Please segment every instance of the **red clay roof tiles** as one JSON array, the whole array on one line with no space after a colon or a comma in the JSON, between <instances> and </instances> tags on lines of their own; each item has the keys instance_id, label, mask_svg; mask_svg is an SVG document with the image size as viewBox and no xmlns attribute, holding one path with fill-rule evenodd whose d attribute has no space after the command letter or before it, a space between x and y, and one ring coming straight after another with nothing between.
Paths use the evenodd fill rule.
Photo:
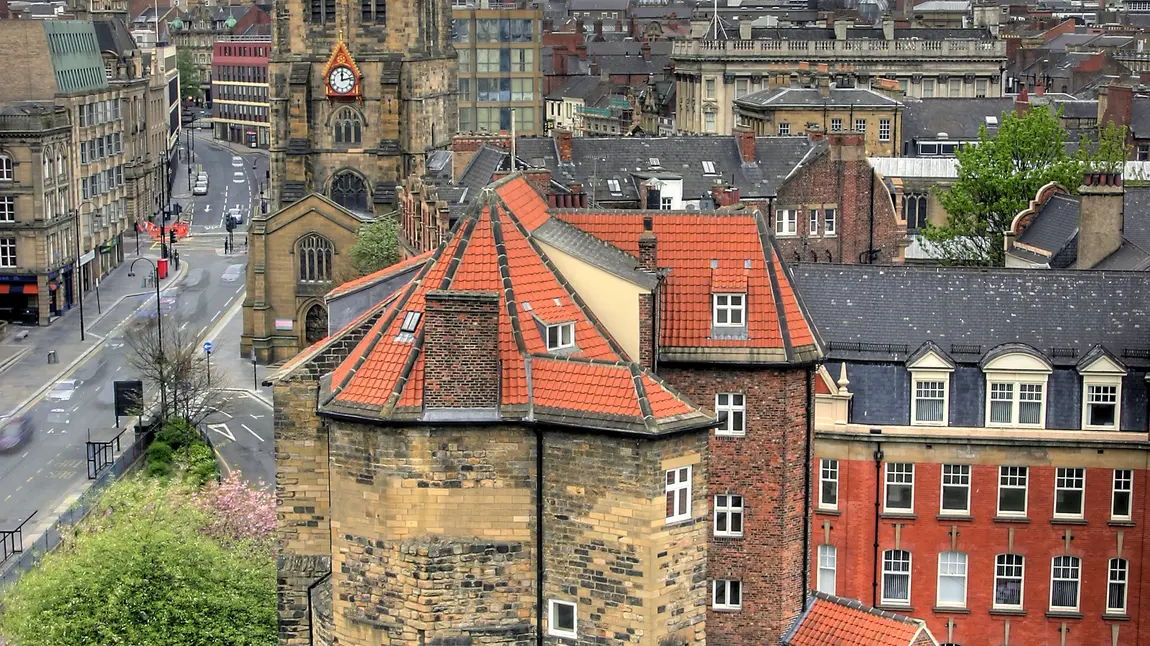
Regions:
<instances>
[{"instance_id":1,"label":"red clay roof tiles","mask_svg":"<svg viewBox=\"0 0 1150 646\"><path fill-rule=\"evenodd\" d=\"M800 617L785 639L787 646L912 646L920 643L937 644L921 621L890 613L880 611L855 601L817 593L808 600L808 610Z\"/></svg>"}]
</instances>

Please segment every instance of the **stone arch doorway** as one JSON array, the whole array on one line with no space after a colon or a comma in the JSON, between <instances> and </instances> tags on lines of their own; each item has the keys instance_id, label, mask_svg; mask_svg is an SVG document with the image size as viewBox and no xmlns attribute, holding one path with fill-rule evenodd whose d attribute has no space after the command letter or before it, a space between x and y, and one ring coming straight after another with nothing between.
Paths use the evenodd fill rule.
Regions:
<instances>
[{"instance_id":1,"label":"stone arch doorway","mask_svg":"<svg viewBox=\"0 0 1150 646\"><path fill-rule=\"evenodd\" d=\"M328 314L325 308L321 305L317 303L310 306L306 311L304 319L304 335L305 345L309 346L321 340L327 336L328 328Z\"/></svg>"}]
</instances>

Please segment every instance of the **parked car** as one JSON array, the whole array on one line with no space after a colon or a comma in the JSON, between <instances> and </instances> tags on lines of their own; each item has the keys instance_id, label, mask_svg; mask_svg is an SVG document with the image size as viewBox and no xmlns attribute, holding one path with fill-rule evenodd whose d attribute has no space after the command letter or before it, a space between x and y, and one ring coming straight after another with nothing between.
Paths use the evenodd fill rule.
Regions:
<instances>
[{"instance_id":1,"label":"parked car","mask_svg":"<svg viewBox=\"0 0 1150 646\"><path fill-rule=\"evenodd\" d=\"M242 209L238 207L231 207L227 213L227 217L236 225L242 225L244 221L244 217Z\"/></svg>"},{"instance_id":2,"label":"parked car","mask_svg":"<svg viewBox=\"0 0 1150 646\"><path fill-rule=\"evenodd\" d=\"M14 450L29 440L30 440L33 432L32 420L25 416L11 420L0 428L0 451Z\"/></svg>"},{"instance_id":3,"label":"parked car","mask_svg":"<svg viewBox=\"0 0 1150 646\"><path fill-rule=\"evenodd\" d=\"M75 392L76 387L79 383L75 380L61 380L56 383L51 391L47 395L48 400L67 401L71 399Z\"/></svg>"},{"instance_id":4,"label":"parked car","mask_svg":"<svg viewBox=\"0 0 1150 646\"><path fill-rule=\"evenodd\" d=\"M196 179L197 183L208 183L209 176L207 172L199 172Z\"/></svg>"},{"instance_id":5,"label":"parked car","mask_svg":"<svg viewBox=\"0 0 1150 646\"><path fill-rule=\"evenodd\" d=\"M155 318L156 314L156 306L155 295L150 294L141 297L135 313L136 318L141 319ZM175 309L177 302L174 297L165 296L160 298L160 309L161 313L166 315L171 313Z\"/></svg>"},{"instance_id":6,"label":"parked car","mask_svg":"<svg viewBox=\"0 0 1150 646\"><path fill-rule=\"evenodd\" d=\"M233 175L233 183L245 183L246 179L242 171L235 171Z\"/></svg>"},{"instance_id":7,"label":"parked car","mask_svg":"<svg viewBox=\"0 0 1150 646\"><path fill-rule=\"evenodd\" d=\"M193 195L199 196L208 195L208 188L206 183L197 183L193 189Z\"/></svg>"},{"instance_id":8,"label":"parked car","mask_svg":"<svg viewBox=\"0 0 1150 646\"><path fill-rule=\"evenodd\" d=\"M224 272L221 279L225 282L235 282L243 276L245 268L245 265L241 264L235 264L229 266Z\"/></svg>"},{"instance_id":9,"label":"parked car","mask_svg":"<svg viewBox=\"0 0 1150 646\"><path fill-rule=\"evenodd\" d=\"M244 162L240 156L232 156L232 167L242 167Z\"/></svg>"}]
</instances>

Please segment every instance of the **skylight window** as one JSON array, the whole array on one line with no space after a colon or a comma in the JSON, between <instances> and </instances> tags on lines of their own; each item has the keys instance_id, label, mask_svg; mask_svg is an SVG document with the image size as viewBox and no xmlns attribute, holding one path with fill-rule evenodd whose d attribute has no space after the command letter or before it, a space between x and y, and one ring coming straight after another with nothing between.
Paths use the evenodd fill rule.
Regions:
<instances>
[{"instance_id":1,"label":"skylight window","mask_svg":"<svg viewBox=\"0 0 1150 646\"><path fill-rule=\"evenodd\" d=\"M715 163L712 161L702 161L703 171L705 175L713 175L717 174L716 169Z\"/></svg>"},{"instance_id":2,"label":"skylight window","mask_svg":"<svg viewBox=\"0 0 1150 646\"><path fill-rule=\"evenodd\" d=\"M658 158L652 157L653 158L649 158L649 166L655 168L657 168L661 166L660 161Z\"/></svg>"},{"instance_id":3,"label":"skylight window","mask_svg":"<svg viewBox=\"0 0 1150 646\"><path fill-rule=\"evenodd\" d=\"M399 331L402 333L413 334L415 331L421 318L421 312L415 311L408 311L405 315Z\"/></svg>"},{"instance_id":4,"label":"skylight window","mask_svg":"<svg viewBox=\"0 0 1150 646\"><path fill-rule=\"evenodd\" d=\"M622 193L619 181L616 179L608 179L607 182L608 188L611 193L615 195L621 195Z\"/></svg>"},{"instance_id":5,"label":"skylight window","mask_svg":"<svg viewBox=\"0 0 1150 646\"><path fill-rule=\"evenodd\" d=\"M574 347L574 322L568 322L560 324L547 326L546 331L547 351L559 350Z\"/></svg>"}]
</instances>

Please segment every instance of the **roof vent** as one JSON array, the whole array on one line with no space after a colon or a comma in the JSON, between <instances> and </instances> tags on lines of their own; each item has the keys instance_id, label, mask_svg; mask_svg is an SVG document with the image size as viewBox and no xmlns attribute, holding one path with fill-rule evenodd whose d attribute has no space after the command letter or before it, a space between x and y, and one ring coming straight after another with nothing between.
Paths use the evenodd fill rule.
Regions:
<instances>
[{"instance_id":1,"label":"roof vent","mask_svg":"<svg viewBox=\"0 0 1150 646\"><path fill-rule=\"evenodd\" d=\"M985 117L985 123L988 128L997 128L999 124L997 116L991 116L989 115Z\"/></svg>"},{"instance_id":2,"label":"roof vent","mask_svg":"<svg viewBox=\"0 0 1150 646\"><path fill-rule=\"evenodd\" d=\"M940 132L937 134L937 138L941 140L947 140L949 135L945 132Z\"/></svg>"},{"instance_id":3,"label":"roof vent","mask_svg":"<svg viewBox=\"0 0 1150 646\"><path fill-rule=\"evenodd\" d=\"M562 307L562 301L558 298L554 298L554 303L556 307Z\"/></svg>"},{"instance_id":4,"label":"roof vent","mask_svg":"<svg viewBox=\"0 0 1150 646\"><path fill-rule=\"evenodd\" d=\"M530 303L526 301L525 300L522 304L522 306L523 310L528 312L533 311L533 309Z\"/></svg>"},{"instance_id":5,"label":"roof vent","mask_svg":"<svg viewBox=\"0 0 1150 646\"><path fill-rule=\"evenodd\" d=\"M653 157L649 159L649 166L653 168L657 168L661 167L660 160L657 158Z\"/></svg>"},{"instance_id":6,"label":"roof vent","mask_svg":"<svg viewBox=\"0 0 1150 646\"><path fill-rule=\"evenodd\" d=\"M710 268L713 269L717 269L719 265L719 263L718 259L712 259L710 262Z\"/></svg>"},{"instance_id":7,"label":"roof vent","mask_svg":"<svg viewBox=\"0 0 1150 646\"><path fill-rule=\"evenodd\" d=\"M752 268L752 260L750 259L745 259L744 262L744 268L748 270Z\"/></svg>"}]
</instances>

